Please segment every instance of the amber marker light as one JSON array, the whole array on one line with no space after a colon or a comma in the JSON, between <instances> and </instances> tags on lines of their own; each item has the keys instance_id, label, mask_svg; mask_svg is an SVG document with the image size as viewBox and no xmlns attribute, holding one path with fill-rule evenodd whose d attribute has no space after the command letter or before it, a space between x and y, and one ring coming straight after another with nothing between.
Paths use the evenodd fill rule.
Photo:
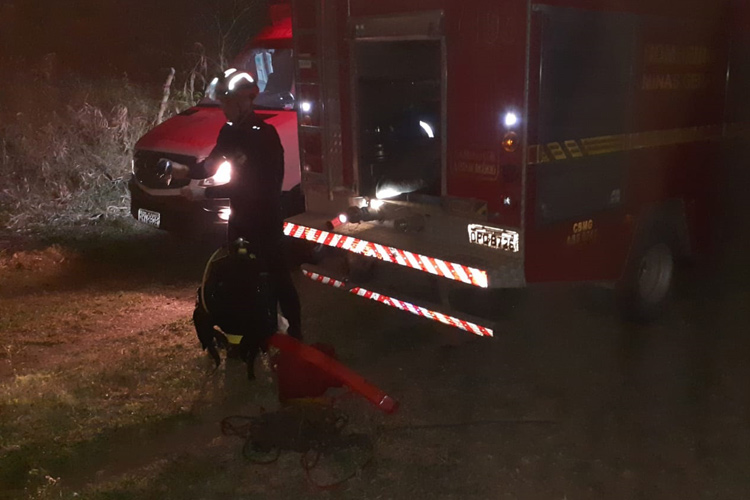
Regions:
<instances>
[{"instance_id":1,"label":"amber marker light","mask_svg":"<svg viewBox=\"0 0 750 500\"><path fill-rule=\"evenodd\" d=\"M507 152L514 152L517 150L519 142L517 134L514 132L509 132L505 134L502 143L503 149Z\"/></svg>"}]
</instances>

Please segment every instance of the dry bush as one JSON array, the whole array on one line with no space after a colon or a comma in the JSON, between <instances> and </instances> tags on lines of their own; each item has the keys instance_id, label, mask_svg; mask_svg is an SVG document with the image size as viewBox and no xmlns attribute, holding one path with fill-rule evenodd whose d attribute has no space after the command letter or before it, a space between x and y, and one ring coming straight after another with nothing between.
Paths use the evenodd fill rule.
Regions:
<instances>
[{"instance_id":1,"label":"dry bush","mask_svg":"<svg viewBox=\"0 0 750 500\"><path fill-rule=\"evenodd\" d=\"M0 82L0 176L3 180L0 190L0 225L13 229L27 226L32 223L63 219L94 219L127 212L127 194L126 185L133 145L149 127L155 108L155 100L143 89L123 79L91 81L72 76L51 80L30 72L26 74L17 73Z\"/></svg>"},{"instance_id":2,"label":"dry bush","mask_svg":"<svg viewBox=\"0 0 750 500\"><path fill-rule=\"evenodd\" d=\"M194 50L190 55L193 65L186 73L179 78L183 81L182 86L176 85L172 97L172 112L176 114L189 107L197 104L204 96L204 90L208 84L212 73L218 73L218 69L212 72L210 68L210 62L205 52L204 46L199 43L195 43Z\"/></svg>"},{"instance_id":3,"label":"dry bush","mask_svg":"<svg viewBox=\"0 0 750 500\"><path fill-rule=\"evenodd\" d=\"M107 218L129 217L129 198L127 183L131 170L132 153L137 140L155 124L159 110L163 86L158 83L147 87L135 84L124 77L91 79L64 72L56 66L50 69L47 59L57 60L46 56L41 62L24 67L18 60L14 63L0 59L0 65L7 70L0 82L0 218L0 229L18 230L58 223L96 221ZM178 71L166 104L164 120L195 104L201 99L212 70L203 46L197 42L189 55L188 70Z\"/></svg>"}]
</instances>

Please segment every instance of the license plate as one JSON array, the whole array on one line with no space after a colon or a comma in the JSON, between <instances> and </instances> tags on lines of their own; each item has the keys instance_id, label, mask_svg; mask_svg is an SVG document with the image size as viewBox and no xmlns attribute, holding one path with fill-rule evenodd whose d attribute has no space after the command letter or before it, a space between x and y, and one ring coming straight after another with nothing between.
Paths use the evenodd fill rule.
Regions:
<instances>
[{"instance_id":1,"label":"license plate","mask_svg":"<svg viewBox=\"0 0 750 500\"><path fill-rule=\"evenodd\" d=\"M148 210L142 209L138 209L138 219L140 222L154 226L158 228L160 225L160 213Z\"/></svg>"},{"instance_id":2,"label":"license plate","mask_svg":"<svg viewBox=\"0 0 750 500\"><path fill-rule=\"evenodd\" d=\"M515 253L519 251L519 236L517 232L475 224L469 224L468 229L469 239L470 243L476 244L496 249Z\"/></svg>"}]
</instances>

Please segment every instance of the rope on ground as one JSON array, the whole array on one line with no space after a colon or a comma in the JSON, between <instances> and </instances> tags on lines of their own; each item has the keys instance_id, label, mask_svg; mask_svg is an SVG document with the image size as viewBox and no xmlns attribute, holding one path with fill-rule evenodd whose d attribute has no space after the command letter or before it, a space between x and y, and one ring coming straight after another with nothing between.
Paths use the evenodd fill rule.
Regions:
<instances>
[{"instance_id":1,"label":"rope on ground","mask_svg":"<svg viewBox=\"0 0 750 500\"><path fill-rule=\"evenodd\" d=\"M265 412L253 417L238 415L226 417L221 422L222 434L229 436L235 436L244 440L242 451L243 457L254 464L271 464L277 461L282 451L295 451L301 453L300 462L309 483L318 489L327 490L336 488L355 476L373 460L373 445L369 436L355 433L343 434L349 419L344 412L330 405L322 404L314 400L298 400L274 412ZM340 458L340 453L361 454L366 456L364 460L353 460L349 456L345 462L354 463L351 471L329 482L318 481L313 478L314 472L321 464L322 458L328 455ZM337 465L341 465L342 460L336 460Z\"/></svg>"}]
</instances>

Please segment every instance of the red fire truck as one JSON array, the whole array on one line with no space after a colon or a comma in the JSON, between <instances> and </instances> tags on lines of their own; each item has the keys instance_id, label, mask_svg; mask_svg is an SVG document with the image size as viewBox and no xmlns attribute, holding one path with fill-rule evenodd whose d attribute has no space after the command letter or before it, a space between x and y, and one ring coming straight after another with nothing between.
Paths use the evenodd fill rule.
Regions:
<instances>
[{"instance_id":1,"label":"red fire truck","mask_svg":"<svg viewBox=\"0 0 750 500\"><path fill-rule=\"evenodd\" d=\"M648 0L379 0L293 0L293 16L300 150L306 212L286 220L285 234L348 252L349 268L307 267L303 270L308 277L406 311L487 336L494 332L480 320L446 309L446 287L511 288L549 282L589 282L613 285L626 315L641 319L654 317L669 295L676 260L706 250L710 242L716 175L721 166L723 140L739 132L749 109L726 99L750 79L738 62L747 61L747 43L730 38L734 4L721 0L652 1ZM434 282L418 287L412 285L427 276ZM362 273L375 262L376 273Z\"/></svg>"}]
</instances>

